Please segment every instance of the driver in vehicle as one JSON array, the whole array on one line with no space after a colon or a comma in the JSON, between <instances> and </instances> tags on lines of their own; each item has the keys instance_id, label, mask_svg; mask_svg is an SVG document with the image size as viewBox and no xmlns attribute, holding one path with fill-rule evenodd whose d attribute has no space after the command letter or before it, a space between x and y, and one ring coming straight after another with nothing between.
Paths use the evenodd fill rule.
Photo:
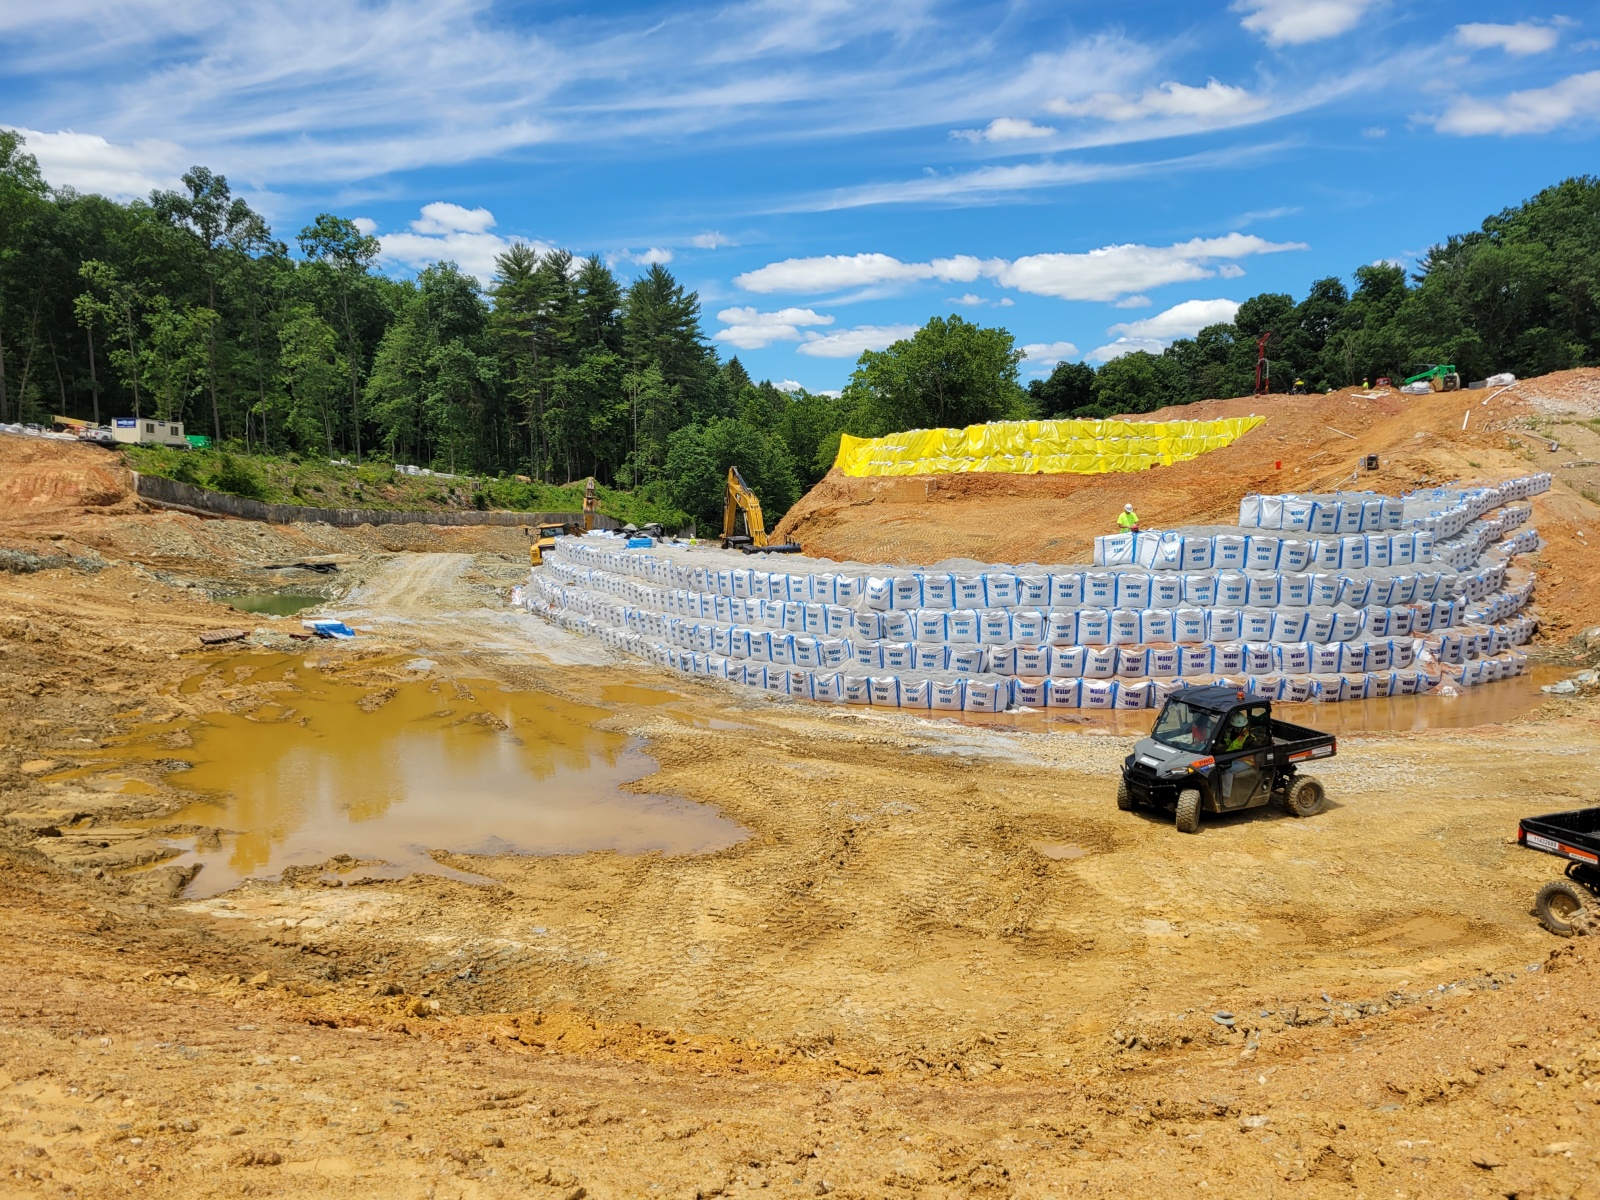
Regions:
<instances>
[{"instance_id":1,"label":"driver in vehicle","mask_svg":"<svg viewBox=\"0 0 1600 1200\"><path fill-rule=\"evenodd\" d=\"M1245 710L1237 710L1229 717L1227 726L1219 742L1219 752L1226 753L1247 749L1258 743L1258 739ZM1230 798L1235 776L1253 765L1249 759L1241 757L1228 765L1222 772L1220 781L1222 796L1225 801Z\"/></svg>"}]
</instances>

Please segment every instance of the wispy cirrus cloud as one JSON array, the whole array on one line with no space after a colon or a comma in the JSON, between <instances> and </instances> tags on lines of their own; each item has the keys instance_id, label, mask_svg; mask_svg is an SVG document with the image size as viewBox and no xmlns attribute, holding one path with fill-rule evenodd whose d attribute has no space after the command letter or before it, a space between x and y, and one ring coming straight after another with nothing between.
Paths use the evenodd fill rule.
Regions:
<instances>
[{"instance_id":1,"label":"wispy cirrus cloud","mask_svg":"<svg viewBox=\"0 0 1600 1200\"><path fill-rule=\"evenodd\" d=\"M1514 56L1527 56L1545 53L1555 48L1560 38L1560 30L1551 25L1522 22L1507 24L1477 22L1458 25L1455 30L1455 40L1461 45L1475 49L1499 49Z\"/></svg>"}]
</instances>

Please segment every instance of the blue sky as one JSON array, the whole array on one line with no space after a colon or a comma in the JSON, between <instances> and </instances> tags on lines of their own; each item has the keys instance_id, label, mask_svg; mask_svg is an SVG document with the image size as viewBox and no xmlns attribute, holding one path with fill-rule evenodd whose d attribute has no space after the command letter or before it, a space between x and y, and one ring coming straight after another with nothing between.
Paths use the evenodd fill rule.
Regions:
<instances>
[{"instance_id":1,"label":"blue sky","mask_svg":"<svg viewBox=\"0 0 1600 1200\"><path fill-rule=\"evenodd\" d=\"M0 123L23 131L51 182L126 197L171 184L193 162L224 173L287 237L324 209L360 219L383 240L386 268L403 274L445 257L488 280L494 255L515 239L601 254L626 276L660 260L701 295L706 332L760 376L826 391L843 385L861 348L882 346L940 313L1006 326L1029 351L1024 378L1065 357L1095 360L1192 333L1260 290L1303 292L1310 280L1383 258L1412 263L1429 245L1560 179L1592 170L1600 119L1600 16L1586 6L1345 0L940 3L935 0L767 0L706 4L283 0L58 0L0 6Z\"/></svg>"}]
</instances>

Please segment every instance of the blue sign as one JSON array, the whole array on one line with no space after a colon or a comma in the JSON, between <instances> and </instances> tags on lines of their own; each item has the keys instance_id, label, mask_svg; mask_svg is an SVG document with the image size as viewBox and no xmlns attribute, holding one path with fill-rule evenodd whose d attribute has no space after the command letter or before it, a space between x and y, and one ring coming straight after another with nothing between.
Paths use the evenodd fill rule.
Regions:
<instances>
[{"instance_id":1,"label":"blue sign","mask_svg":"<svg viewBox=\"0 0 1600 1200\"><path fill-rule=\"evenodd\" d=\"M116 428L136 428L138 423L138 418L114 418L114 424Z\"/></svg>"}]
</instances>

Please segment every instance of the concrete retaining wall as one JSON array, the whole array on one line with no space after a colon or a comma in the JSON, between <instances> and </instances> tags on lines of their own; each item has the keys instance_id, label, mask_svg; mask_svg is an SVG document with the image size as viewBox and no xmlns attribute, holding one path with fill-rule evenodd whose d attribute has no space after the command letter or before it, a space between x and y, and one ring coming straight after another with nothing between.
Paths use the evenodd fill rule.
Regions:
<instances>
[{"instance_id":1,"label":"concrete retaining wall","mask_svg":"<svg viewBox=\"0 0 1600 1200\"><path fill-rule=\"evenodd\" d=\"M144 500L159 505L208 515L225 516L274 524L321 523L341 527L393 524L424 524L440 526L534 526L545 522L582 522L582 512L522 512L488 511L415 512L325 508L276 504L225 494L157 476L135 473L134 480L135 492ZM595 514L595 528L618 529L621 523L612 517Z\"/></svg>"}]
</instances>

